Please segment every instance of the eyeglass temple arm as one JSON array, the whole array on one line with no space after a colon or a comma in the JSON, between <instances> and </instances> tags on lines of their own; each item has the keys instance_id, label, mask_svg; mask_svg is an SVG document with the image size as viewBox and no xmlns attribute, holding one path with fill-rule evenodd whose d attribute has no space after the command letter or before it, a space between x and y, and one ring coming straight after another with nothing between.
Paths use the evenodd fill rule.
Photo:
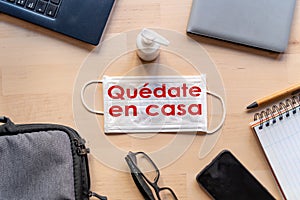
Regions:
<instances>
[{"instance_id":1,"label":"eyeglass temple arm","mask_svg":"<svg viewBox=\"0 0 300 200\"><path fill-rule=\"evenodd\" d=\"M126 157L125 159L130 169L132 177L136 185L141 193L145 199L146 200L155 200L155 199L151 190L147 183L145 181L139 169L138 170L132 162L130 158Z\"/></svg>"}]
</instances>

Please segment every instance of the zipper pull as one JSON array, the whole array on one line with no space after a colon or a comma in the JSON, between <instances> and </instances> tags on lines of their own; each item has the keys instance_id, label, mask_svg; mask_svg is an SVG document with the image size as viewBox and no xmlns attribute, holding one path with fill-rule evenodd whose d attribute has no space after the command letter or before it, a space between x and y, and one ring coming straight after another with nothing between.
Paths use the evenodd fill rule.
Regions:
<instances>
[{"instance_id":1,"label":"zipper pull","mask_svg":"<svg viewBox=\"0 0 300 200\"><path fill-rule=\"evenodd\" d=\"M90 149L85 147L84 142L80 142L79 139L75 138L74 140L74 144L77 148L76 149L77 154L81 156L86 155L89 153L90 153Z\"/></svg>"},{"instance_id":2,"label":"zipper pull","mask_svg":"<svg viewBox=\"0 0 300 200\"><path fill-rule=\"evenodd\" d=\"M77 148L77 152L80 156L87 155L89 152L90 154L90 149L88 148L83 147L79 147Z\"/></svg>"},{"instance_id":3,"label":"zipper pull","mask_svg":"<svg viewBox=\"0 0 300 200\"><path fill-rule=\"evenodd\" d=\"M90 191L89 193L89 197L95 197L101 200L107 200L107 197L106 196L102 196L94 192Z\"/></svg>"}]
</instances>

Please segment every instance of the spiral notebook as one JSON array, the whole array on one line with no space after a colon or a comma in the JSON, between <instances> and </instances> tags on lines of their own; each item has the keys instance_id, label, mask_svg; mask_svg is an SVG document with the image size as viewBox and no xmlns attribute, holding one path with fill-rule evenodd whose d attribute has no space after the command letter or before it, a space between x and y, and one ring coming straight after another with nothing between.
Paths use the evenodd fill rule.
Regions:
<instances>
[{"instance_id":1,"label":"spiral notebook","mask_svg":"<svg viewBox=\"0 0 300 200\"><path fill-rule=\"evenodd\" d=\"M250 123L250 124L257 136L259 141L260 142L273 173L276 179L282 194L285 199L299 199L300 183L300 100L300 96L293 96L260 112L255 114L254 118L254 122Z\"/></svg>"}]
</instances>

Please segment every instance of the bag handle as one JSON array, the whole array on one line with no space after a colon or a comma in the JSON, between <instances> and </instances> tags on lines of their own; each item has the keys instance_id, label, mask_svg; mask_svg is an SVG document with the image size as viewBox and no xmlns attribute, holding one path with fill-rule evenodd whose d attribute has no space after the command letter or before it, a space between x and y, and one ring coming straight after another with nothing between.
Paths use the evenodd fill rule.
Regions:
<instances>
[{"instance_id":1,"label":"bag handle","mask_svg":"<svg viewBox=\"0 0 300 200\"><path fill-rule=\"evenodd\" d=\"M16 126L8 117L4 116L0 116L0 123L4 123L1 125L0 126L0 135L4 133L12 133L17 132L17 128Z\"/></svg>"},{"instance_id":2,"label":"bag handle","mask_svg":"<svg viewBox=\"0 0 300 200\"><path fill-rule=\"evenodd\" d=\"M89 192L89 197L95 197L101 200L107 200L107 197L105 196L100 195L94 192L89 191L91 192Z\"/></svg>"}]
</instances>

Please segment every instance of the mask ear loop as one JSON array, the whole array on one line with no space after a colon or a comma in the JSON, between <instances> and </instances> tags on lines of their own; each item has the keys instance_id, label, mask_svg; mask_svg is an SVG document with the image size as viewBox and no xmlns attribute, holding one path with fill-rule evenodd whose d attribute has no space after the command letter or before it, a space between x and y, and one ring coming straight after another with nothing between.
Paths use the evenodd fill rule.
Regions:
<instances>
[{"instance_id":1,"label":"mask ear loop","mask_svg":"<svg viewBox=\"0 0 300 200\"><path fill-rule=\"evenodd\" d=\"M223 110L223 113L221 121L219 125L215 128L211 130L209 130L208 129L207 134L212 134L216 132L223 126L226 116L226 109L224 99L223 101L222 97L215 93L210 91L207 91L207 93L219 99L221 102Z\"/></svg>"},{"instance_id":2,"label":"mask ear loop","mask_svg":"<svg viewBox=\"0 0 300 200\"><path fill-rule=\"evenodd\" d=\"M88 82L83 86L83 87L81 91L81 101L85 108L90 112L96 114L104 115L104 112L102 111L98 111L90 108L86 103L84 99L84 94L87 87L92 84L96 84L100 83L103 84L103 80L92 80Z\"/></svg>"}]
</instances>

